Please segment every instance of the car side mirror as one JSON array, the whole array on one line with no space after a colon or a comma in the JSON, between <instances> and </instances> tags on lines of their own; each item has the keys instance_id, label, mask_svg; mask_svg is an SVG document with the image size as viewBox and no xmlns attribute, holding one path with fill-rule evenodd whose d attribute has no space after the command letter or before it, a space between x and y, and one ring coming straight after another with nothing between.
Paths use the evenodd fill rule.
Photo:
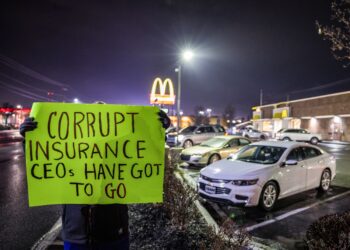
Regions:
<instances>
[{"instance_id":1,"label":"car side mirror","mask_svg":"<svg viewBox=\"0 0 350 250\"><path fill-rule=\"evenodd\" d=\"M284 166L298 165L296 164L298 164L297 160L287 160L286 162L285 160Z\"/></svg>"},{"instance_id":2,"label":"car side mirror","mask_svg":"<svg viewBox=\"0 0 350 250\"><path fill-rule=\"evenodd\" d=\"M199 130L198 130L194 133L199 134L203 133Z\"/></svg>"},{"instance_id":3,"label":"car side mirror","mask_svg":"<svg viewBox=\"0 0 350 250\"><path fill-rule=\"evenodd\" d=\"M237 156L235 155L237 154L233 153L231 154L226 158L229 159L233 159Z\"/></svg>"},{"instance_id":4,"label":"car side mirror","mask_svg":"<svg viewBox=\"0 0 350 250\"><path fill-rule=\"evenodd\" d=\"M224 145L223 149L224 148L230 148L230 146L231 145L228 144Z\"/></svg>"}]
</instances>

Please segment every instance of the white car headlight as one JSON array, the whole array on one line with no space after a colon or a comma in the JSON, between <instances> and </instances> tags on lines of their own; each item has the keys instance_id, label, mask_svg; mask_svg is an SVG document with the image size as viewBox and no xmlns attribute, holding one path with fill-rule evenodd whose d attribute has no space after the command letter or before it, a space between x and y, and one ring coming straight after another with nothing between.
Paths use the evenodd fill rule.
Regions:
<instances>
[{"instance_id":1,"label":"white car headlight","mask_svg":"<svg viewBox=\"0 0 350 250\"><path fill-rule=\"evenodd\" d=\"M258 181L260 179L253 179L251 180L234 180L233 179L232 184L239 186L244 186L255 185Z\"/></svg>"},{"instance_id":2,"label":"white car headlight","mask_svg":"<svg viewBox=\"0 0 350 250\"><path fill-rule=\"evenodd\" d=\"M184 135L178 135L178 141L182 141L184 139Z\"/></svg>"}]
</instances>

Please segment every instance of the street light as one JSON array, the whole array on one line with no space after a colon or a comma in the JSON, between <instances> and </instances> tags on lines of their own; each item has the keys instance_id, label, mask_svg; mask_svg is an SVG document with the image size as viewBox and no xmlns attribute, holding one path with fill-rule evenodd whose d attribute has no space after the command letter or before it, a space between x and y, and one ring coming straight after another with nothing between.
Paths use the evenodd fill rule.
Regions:
<instances>
[{"instance_id":1,"label":"street light","mask_svg":"<svg viewBox=\"0 0 350 250\"><path fill-rule=\"evenodd\" d=\"M180 122L181 116L180 112L181 102L180 104L181 96L181 67L182 69L181 61L183 61L187 62L191 61L194 55L192 51L190 50L186 50L181 54L181 58L179 66L175 70L178 74L178 82L177 101L177 133L179 130L180 126Z\"/></svg>"},{"instance_id":2,"label":"street light","mask_svg":"<svg viewBox=\"0 0 350 250\"><path fill-rule=\"evenodd\" d=\"M78 98L74 98L73 102L74 100L74 103L80 103L79 99Z\"/></svg>"},{"instance_id":3,"label":"street light","mask_svg":"<svg viewBox=\"0 0 350 250\"><path fill-rule=\"evenodd\" d=\"M193 52L189 50L185 50L187 51L184 51L182 56L185 61L191 61L193 57Z\"/></svg>"},{"instance_id":4,"label":"street light","mask_svg":"<svg viewBox=\"0 0 350 250\"><path fill-rule=\"evenodd\" d=\"M206 110L208 117L211 117L212 109L208 108Z\"/></svg>"}]
</instances>

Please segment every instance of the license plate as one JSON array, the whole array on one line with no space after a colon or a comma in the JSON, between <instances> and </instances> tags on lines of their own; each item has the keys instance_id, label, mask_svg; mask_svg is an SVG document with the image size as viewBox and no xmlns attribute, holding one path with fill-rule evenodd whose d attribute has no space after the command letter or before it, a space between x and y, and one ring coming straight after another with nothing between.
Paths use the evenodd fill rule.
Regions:
<instances>
[{"instance_id":1,"label":"license plate","mask_svg":"<svg viewBox=\"0 0 350 250\"><path fill-rule=\"evenodd\" d=\"M215 194L216 192L216 188L212 186L206 185L205 188L205 192L211 194Z\"/></svg>"}]
</instances>

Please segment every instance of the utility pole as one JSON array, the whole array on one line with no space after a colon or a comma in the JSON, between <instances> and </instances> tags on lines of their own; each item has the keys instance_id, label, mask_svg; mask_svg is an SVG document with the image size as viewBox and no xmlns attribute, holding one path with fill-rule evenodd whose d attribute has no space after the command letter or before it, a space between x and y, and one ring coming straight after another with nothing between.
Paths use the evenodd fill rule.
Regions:
<instances>
[{"instance_id":1,"label":"utility pole","mask_svg":"<svg viewBox=\"0 0 350 250\"><path fill-rule=\"evenodd\" d=\"M263 91L264 90L260 89L260 106L262 106L263 102Z\"/></svg>"}]
</instances>

